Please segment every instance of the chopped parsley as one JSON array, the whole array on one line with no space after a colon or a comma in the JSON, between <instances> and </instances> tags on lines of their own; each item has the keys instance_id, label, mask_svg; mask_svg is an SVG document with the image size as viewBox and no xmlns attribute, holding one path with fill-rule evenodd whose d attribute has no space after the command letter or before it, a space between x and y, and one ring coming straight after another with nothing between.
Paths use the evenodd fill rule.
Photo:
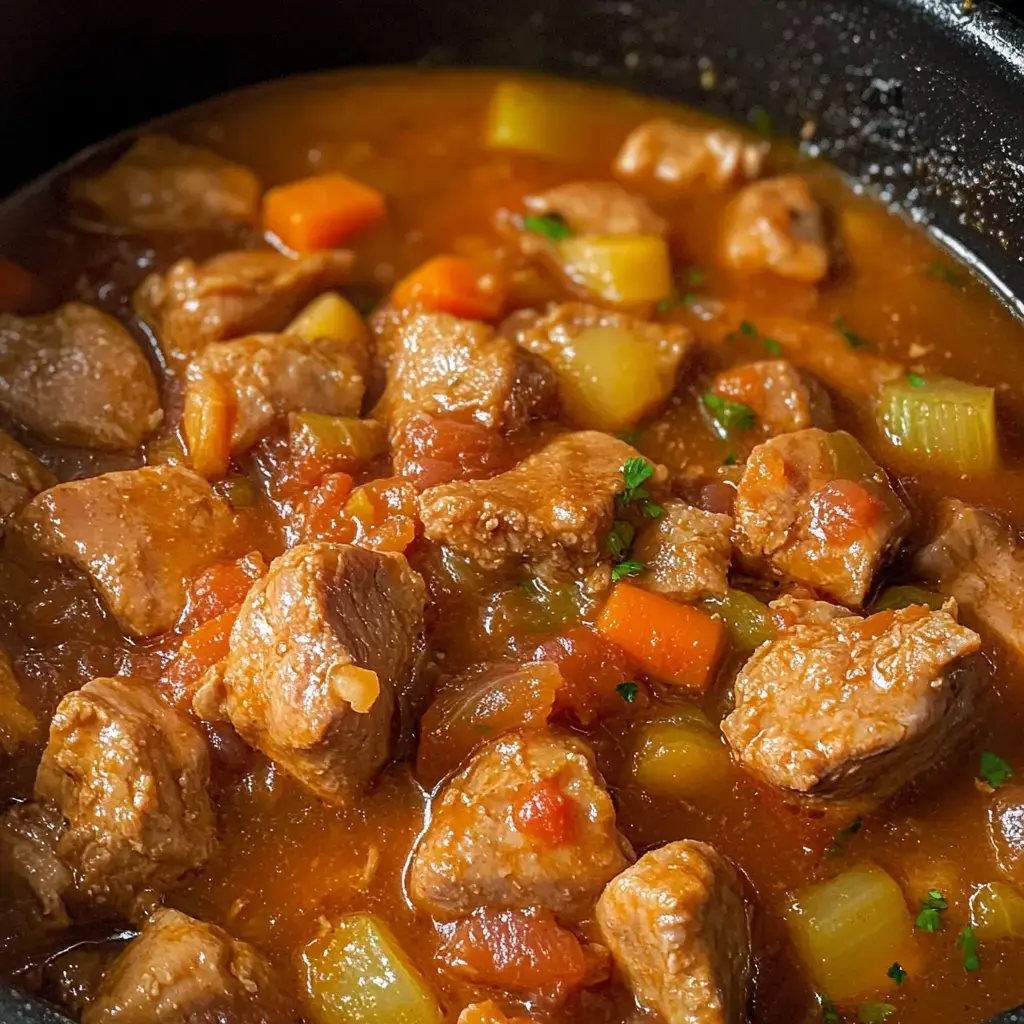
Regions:
<instances>
[{"instance_id":1,"label":"chopped parsley","mask_svg":"<svg viewBox=\"0 0 1024 1024\"><path fill-rule=\"evenodd\" d=\"M739 328L740 334L747 337L756 337L759 335L759 331L754 324L748 321L741 321Z\"/></svg>"},{"instance_id":2,"label":"chopped parsley","mask_svg":"<svg viewBox=\"0 0 1024 1024\"><path fill-rule=\"evenodd\" d=\"M863 819L859 817L837 833L833 841L826 850L826 856L832 858L840 856L845 850L847 844L861 829L863 825Z\"/></svg>"},{"instance_id":3,"label":"chopped parsley","mask_svg":"<svg viewBox=\"0 0 1024 1024\"><path fill-rule=\"evenodd\" d=\"M907 976L907 972L898 962L894 962L887 971L887 976L894 981L898 986L901 985Z\"/></svg>"},{"instance_id":4,"label":"chopped parsley","mask_svg":"<svg viewBox=\"0 0 1024 1024\"><path fill-rule=\"evenodd\" d=\"M623 509L635 503L643 516L657 520L664 513L663 508L650 500L650 493L642 486L654 473L654 466L643 457L629 457L623 467L624 490L615 498L619 509Z\"/></svg>"},{"instance_id":5,"label":"chopped parsley","mask_svg":"<svg viewBox=\"0 0 1024 1024\"><path fill-rule=\"evenodd\" d=\"M667 313L677 306L682 305L690 306L697 301L697 296L688 290L678 291L678 290L656 302L656 310L661 313ZM680 282L692 288L700 288L706 281L705 271L698 267L690 267L680 277Z\"/></svg>"},{"instance_id":6,"label":"chopped parsley","mask_svg":"<svg viewBox=\"0 0 1024 1024\"><path fill-rule=\"evenodd\" d=\"M941 927L941 913L948 909L948 902L940 891L935 889L929 889L927 897L921 902L921 908L915 921L915 926L924 931L931 933L939 931Z\"/></svg>"},{"instance_id":7,"label":"chopped parsley","mask_svg":"<svg viewBox=\"0 0 1024 1024\"><path fill-rule=\"evenodd\" d=\"M734 466L737 464L738 460L736 452L730 451L723 460L722 465L725 466Z\"/></svg>"},{"instance_id":8,"label":"chopped parsley","mask_svg":"<svg viewBox=\"0 0 1024 1024\"><path fill-rule=\"evenodd\" d=\"M609 554L617 560L624 559L627 555L635 537L635 529L632 524L625 520L615 520L605 540L606 548Z\"/></svg>"},{"instance_id":9,"label":"chopped parsley","mask_svg":"<svg viewBox=\"0 0 1024 1024\"><path fill-rule=\"evenodd\" d=\"M1012 769L1006 761L994 753L986 751L981 754L979 777L994 789L1001 788L1012 776Z\"/></svg>"},{"instance_id":10,"label":"chopped parsley","mask_svg":"<svg viewBox=\"0 0 1024 1024\"><path fill-rule=\"evenodd\" d=\"M483 723L475 723L473 727L476 732L482 735L487 735L494 731L494 727Z\"/></svg>"},{"instance_id":11,"label":"chopped parsley","mask_svg":"<svg viewBox=\"0 0 1024 1024\"><path fill-rule=\"evenodd\" d=\"M822 1015L822 1020L827 1024L839 1024L840 1019L837 1011L829 996L820 993L818 997Z\"/></svg>"},{"instance_id":12,"label":"chopped parsley","mask_svg":"<svg viewBox=\"0 0 1024 1024\"><path fill-rule=\"evenodd\" d=\"M779 357L782 353L782 346L780 342L773 338L769 337L763 337L763 346L766 352L773 357Z\"/></svg>"},{"instance_id":13,"label":"chopped parsley","mask_svg":"<svg viewBox=\"0 0 1024 1024\"><path fill-rule=\"evenodd\" d=\"M926 381L924 377L912 371L908 371L907 376L907 380L910 385L915 388L919 388L925 385Z\"/></svg>"},{"instance_id":14,"label":"chopped parsley","mask_svg":"<svg viewBox=\"0 0 1024 1024\"><path fill-rule=\"evenodd\" d=\"M573 237L574 233L561 215L556 213L541 215L529 214L523 217L523 227L528 232L542 235L553 241L559 241Z\"/></svg>"},{"instance_id":15,"label":"chopped parsley","mask_svg":"<svg viewBox=\"0 0 1024 1024\"><path fill-rule=\"evenodd\" d=\"M617 582L626 577L632 577L637 575L645 569L645 563L636 560L626 559L616 564L612 570L612 578L613 582Z\"/></svg>"},{"instance_id":16,"label":"chopped parsley","mask_svg":"<svg viewBox=\"0 0 1024 1024\"><path fill-rule=\"evenodd\" d=\"M616 686L616 693L627 703L633 703L637 698L639 691L639 687L637 683L632 681L623 681Z\"/></svg>"},{"instance_id":17,"label":"chopped parsley","mask_svg":"<svg viewBox=\"0 0 1024 1024\"><path fill-rule=\"evenodd\" d=\"M867 339L852 329L849 325L845 316L838 316L834 322L834 327L840 332L851 349L870 348L871 344Z\"/></svg>"},{"instance_id":18,"label":"chopped parsley","mask_svg":"<svg viewBox=\"0 0 1024 1024\"><path fill-rule=\"evenodd\" d=\"M926 274L928 278L939 281L955 287L964 288L968 282L969 277L966 271L935 259L927 265Z\"/></svg>"},{"instance_id":19,"label":"chopped parsley","mask_svg":"<svg viewBox=\"0 0 1024 1024\"><path fill-rule=\"evenodd\" d=\"M686 272L685 277L686 283L694 287L701 287L706 281L706 274L700 267L691 267Z\"/></svg>"},{"instance_id":20,"label":"chopped parsley","mask_svg":"<svg viewBox=\"0 0 1024 1024\"><path fill-rule=\"evenodd\" d=\"M622 431L616 434L616 438L625 442L634 447L639 443L641 436L641 429L638 427L633 429Z\"/></svg>"},{"instance_id":21,"label":"chopped parsley","mask_svg":"<svg viewBox=\"0 0 1024 1024\"><path fill-rule=\"evenodd\" d=\"M880 1002L867 1002L860 1005L858 1012L858 1020L859 1024L882 1024L894 1012L895 1008L892 1004Z\"/></svg>"},{"instance_id":22,"label":"chopped parsley","mask_svg":"<svg viewBox=\"0 0 1024 1024\"><path fill-rule=\"evenodd\" d=\"M724 437L735 431L751 431L756 425L756 414L751 407L743 403L730 399L721 397L713 392L707 392L702 397L702 403L709 411L718 428L718 432Z\"/></svg>"},{"instance_id":23,"label":"chopped parsley","mask_svg":"<svg viewBox=\"0 0 1024 1024\"><path fill-rule=\"evenodd\" d=\"M977 949L977 940L972 926L966 926L960 933L957 940L957 947L962 952L964 970L970 972L979 971L980 965Z\"/></svg>"}]
</instances>

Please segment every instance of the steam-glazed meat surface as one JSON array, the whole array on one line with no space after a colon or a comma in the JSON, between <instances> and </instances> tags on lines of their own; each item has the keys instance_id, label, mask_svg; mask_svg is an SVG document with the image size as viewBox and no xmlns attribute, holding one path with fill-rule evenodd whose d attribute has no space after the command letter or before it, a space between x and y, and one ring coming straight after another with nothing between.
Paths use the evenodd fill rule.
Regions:
<instances>
[{"instance_id":1,"label":"steam-glazed meat surface","mask_svg":"<svg viewBox=\"0 0 1024 1024\"><path fill-rule=\"evenodd\" d=\"M6 432L0 431L0 528L15 513L35 495L56 483L55 477L33 455Z\"/></svg>"},{"instance_id":2,"label":"steam-glazed meat surface","mask_svg":"<svg viewBox=\"0 0 1024 1024\"><path fill-rule=\"evenodd\" d=\"M215 844L215 819L209 793L209 756L203 735L187 716L163 704L144 681L130 678L96 679L64 698L55 713L35 782L35 797L41 804L55 808L68 823L55 848L58 859L72 871L74 901L111 913L134 918L138 911L137 901L149 889L159 893L175 884L185 873L203 866Z\"/></svg>"},{"instance_id":3,"label":"steam-glazed meat surface","mask_svg":"<svg viewBox=\"0 0 1024 1024\"><path fill-rule=\"evenodd\" d=\"M611 182L573 182L524 199L526 208L531 213L544 216L554 214L562 218L574 233L585 235L601 235L664 234L667 226L664 220L656 214L641 195L632 193L621 186Z\"/></svg>"},{"instance_id":4,"label":"steam-glazed meat surface","mask_svg":"<svg viewBox=\"0 0 1024 1024\"><path fill-rule=\"evenodd\" d=\"M340 544L299 545L273 562L266 576L251 588L232 629L225 660L213 668L197 700L197 708L208 717L228 717L241 737L322 798L340 803L356 798L387 759L397 696L410 682L423 626L424 583L401 555L375 552Z\"/></svg>"}]
</instances>

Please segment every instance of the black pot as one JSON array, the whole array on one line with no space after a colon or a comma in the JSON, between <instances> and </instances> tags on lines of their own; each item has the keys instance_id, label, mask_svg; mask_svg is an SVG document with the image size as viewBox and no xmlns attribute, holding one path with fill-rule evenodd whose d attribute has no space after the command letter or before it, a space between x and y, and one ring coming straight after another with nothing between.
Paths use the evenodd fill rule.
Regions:
<instances>
[{"instance_id":1,"label":"black pot","mask_svg":"<svg viewBox=\"0 0 1024 1024\"><path fill-rule=\"evenodd\" d=\"M691 103L734 118L769 118L776 134L793 136L813 121L809 144L887 201L901 206L987 276L998 295L1024 317L1024 45L1024 26L988 0L533 0L527 5L501 0L380 0L352 5L333 0L296 0L258 5L240 0L184 0L164 5L104 0L39 0L22 3L20 12L7 11L0 45L0 136L5 142L0 168L0 194L4 194L95 140L219 92L282 75L355 64L410 63L523 67L605 81ZM0 1023L48 1024L61 1019L0 991ZM0 234L30 217L31 193L0 205ZM998 1017L994 1024L1024 1024L1023 1007Z\"/></svg>"}]
</instances>

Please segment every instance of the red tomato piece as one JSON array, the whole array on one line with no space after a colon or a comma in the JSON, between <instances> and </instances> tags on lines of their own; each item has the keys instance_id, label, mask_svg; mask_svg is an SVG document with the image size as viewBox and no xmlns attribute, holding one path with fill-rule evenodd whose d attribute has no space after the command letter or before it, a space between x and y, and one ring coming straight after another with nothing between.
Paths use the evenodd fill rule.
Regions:
<instances>
[{"instance_id":1,"label":"red tomato piece","mask_svg":"<svg viewBox=\"0 0 1024 1024\"><path fill-rule=\"evenodd\" d=\"M811 531L837 543L850 543L860 538L875 525L884 511L884 505L862 485L850 480L840 479L831 482L811 496L809 503L811 510Z\"/></svg>"},{"instance_id":2,"label":"red tomato piece","mask_svg":"<svg viewBox=\"0 0 1024 1024\"><path fill-rule=\"evenodd\" d=\"M394 451L394 463L398 474L412 482L417 491L457 480L477 479L491 476L508 468L510 460L508 444L497 431L480 425L420 414L407 421Z\"/></svg>"},{"instance_id":3,"label":"red tomato piece","mask_svg":"<svg viewBox=\"0 0 1024 1024\"><path fill-rule=\"evenodd\" d=\"M562 794L552 782L544 781L535 786L516 807L514 811L515 822L520 830L532 837L553 846L562 846L572 841L577 831L576 809L571 799Z\"/></svg>"}]
</instances>

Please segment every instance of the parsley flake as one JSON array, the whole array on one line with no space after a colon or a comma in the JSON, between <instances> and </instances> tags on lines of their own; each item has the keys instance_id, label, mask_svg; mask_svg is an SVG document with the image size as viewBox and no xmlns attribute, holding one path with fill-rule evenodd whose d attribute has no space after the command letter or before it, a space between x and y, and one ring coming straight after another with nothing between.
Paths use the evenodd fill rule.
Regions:
<instances>
[{"instance_id":1,"label":"parsley flake","mask_svg":"<svg viewBox=\"0 0 1024 1024\"><path fill-rule=\"evenodd\" d=\"M632 524L624 520L615 520L606 537L605 544L608 552L616 560L626 558L635 536L635 529Z\"/></svg>"},{"instance_id":2,"label":"parsley flake","mask_svg":"<svg viewBox=\"0 0 1024 1024\"><path fill-rule=\"evenodd\" d=\"M482 735L487 735L494 731L494 727L483 723L475 723L473 727L476 732Z\"/></svg>"},{"instance_id":3,"label":"parsley flake","mask_svg":"<svg viewBox=\"0 0 1024 1024\"><path fill-rule=\"evenodd\" d=\"M675 296L670 296L657 301L655 309L660 313L669 313L677 304L677 300Z\"/></svg>"},{"instance_id":4,"label":"parsley flake","mask_svg":"<svg viewBox=\"0 0 1024 1024\"><path fill-rule=\"evenodd\" d=\"M882 1024L894 1012L895 1008L892 1004L877 1002L868 1002L860 1005L858 1012L858 1020L859 1024Z\"/></svg>"},{"instance_id":5,"label":"parsley flake","mask_svg":"<svg viewBox=\"0 0 1024 1024\"><path fill-rule=\"evenodd\" d=\"M777 357L782 354L782 346L780 342L773 338L769 337L763 337L763 346L766 352L770 355Z\"/></svg>"},{"instance_id":6,"label":"parsley flake","mask_svg":"<svg viewBox=\"0 0 1024 1024\"><path fill-rule=\"evenodd\" d=\"M844 851L847 844L861 829L863 825L863 819L859 817L837 833L833 841L826 850L826 856L832 858L840 856Z\"/></svg>"},{"instance_id":7,"label":"parsley flake","mask_svg":"<svg viewBox=\"0 0 1024 1024\"><path fill-rule=\"evenodd\" d=\"M840 1019L835 1006L827 995L819 994L818 998L822 1014L822 1020L827 1024L839 1024Z\"/></svg>"},{"instance_id":8,"label":"parsley flake","mask_svg":"<svg viewBox=\"0 0 1024 1024\"><path fill-rule=\"evenodd\" d=\"M638 427L630 430L621 431L615 435L617 439L624 441L634 447L639 443L641 435L641 429Z\"/></svg>"},{"instance_id":9,"label":"parsley flake","mask_svg":"<svg viewBox=\"0 0 1024 1024\"><path fill-rule=\"evenodd\" d=\"M529 214L523 217L523 226L525 230L531 233L543 235L553 241L560 241L573 237L574 233L561 215L556 213L541 215Z\"/></svg>"},{"instance_id":10,"label":"parsley flake","mask_svg":"<svg viewBox=\"0 0 1024 1024\"><path fill-rule=\"evenodd\" d=\"M977 951L977 940L972 926L966 926L960 933L957 940L957 948L961 950L963 957L963 964L965 971L972 972L980 970L980 963Z\"/></svg>"},{"instance_id":11,"label":"parsley flake","mask_svg":"<svg viewBox=\"0 0 1024 1024\"><path fill-rule=\"evenodd\" d=\"M691 267L686 272L685 278L686 283L696 288L704 284L706 280L706 274L700 267Z\"/></svg>"},{"instance_id":12,"label":"parsley flake","mask_svg":"<svg viewBox=\"0 0 1024 1024\"><path fill-rule=\"evenodd\" d=\"M748 321L742 321L739 326L740 334L747 337L756 337L759 335L759 331L754 324Z\"/></svg>"},{"instance_id":13,"label":"parsley flake","mask_svg":"<svg viewBox=\"0 0 1024 1024\"><path fill-rule=\"evenodd\" d=\"M993 789L997 789L1004 785L1012 776L1012 770L1010 766L1005 760L994 753L986 751L982 753L981 758L979 777L989 784Z\"/></svg>"},{"instance_id":14,"label":"parsley flake","mask_svg":"<svg viewBox=\"0 0 1024 1024\"><path fill-rule=\"evenodd\" d=\"M734 451L730 451L723 460L722 465L725 466L735 466L738 461L737 455Z\"/></svg>"},{"instance_id":15,"label":"parsley flake","mask_svg":"<svg viewBox=\"0 0 1024 1024\"><path fill-rule=\"evenodd\" d=\"M633 500L635 493L654 473L654 466L642 457L629 457L623 467L624 491L623 496L626 504Z\"/></svg>"},{"instance_id":16,"label":"parsley flake","mask_svg":"<svg viewBox=\"0 0 1024 1024\"><path fill-rule=\"evenodd\" d=\"M897 985L901 985L907 976L907 972L898 962L894 962L887 971L887 976L894 981Z\"/></svg>"},{"instance_id":17,"label":"parsley flake","mask_svg":"<svg viewBox=\"0 0 1024 1024\"><path fill-rule=\"evenodd\" d=\"M948 909L948 902L940 891L935 889L930 889L926 898L922 901L920 910L915 922L915 926L924 931L931 933L939 931L941 927L941 913Z\"/></svg>"},{"instance_id":18,"label":"parsley flake","mask_svg":"<svg viewBox=\"0 0 1024 1024\"><path fill-rule=\"evenodd\" d=\"M612 572L612 578L613 582L617 582L624 578L636 576L645 569L645 564L639 561L626 559L620 562L613 567Z\"/></svg>"},{"instance_id":19,"label":"parsley flake","mask_svg":"<svg viewBox=\"0 0 1024 1024\"><path fill-rule=\"evenodd\" d=\"M907 376L907 380L910 385L915 388L919 388L925 385L926 381L924 377L912 371L908 371Z\"/></svg>"},{"instance_id":20,"label":"parsley flake","mask_svg":"<svg viewBox=\"0 0 1024 1024\"><path fill-rule=\"evenodd\" d=\"M703 404L709 410L716 425L718 433L723 437L727 436L734 431L750 431L756 426L756 415L753 409L746 404L722 397L712 392L707 392L702 397Z\"/></svg>"},{"instance_id":21,"label":"parsley flake","mask_svg":"<svg viewBox=\"0 0 1024 1024\"><path fill-rule=\"evenodd\" d=\"M834 326L842 335L850 348L854 349L867 348L871 347L870 342L864 337L850 328L845 316L838 316L834 322Z\"/></svg>"},{"instance_id":22,"label":"parsley flake","mask_svg":"<svg viewBox=\"0 0 1024 1024\"><path fill-rule=\"evenodd\" d=\"M632 681L623 681L616 686L616 693L627 703L633 703L637 698L639 691L639 687L637 683Z\"/></svg>"}]
</instances>

